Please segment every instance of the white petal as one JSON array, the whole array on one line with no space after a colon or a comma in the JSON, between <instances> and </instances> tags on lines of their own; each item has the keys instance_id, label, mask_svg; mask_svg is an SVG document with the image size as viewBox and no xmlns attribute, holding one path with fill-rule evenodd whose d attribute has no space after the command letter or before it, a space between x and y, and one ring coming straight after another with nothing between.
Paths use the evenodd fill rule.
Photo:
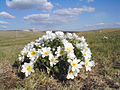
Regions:
<instances>
[{"instance_id":1,"label":"white petal","mask_svg":"<svg viewBox=\"0 0 120 90\"><path fill-rule=\"evenodd\" d=\"M72 71L75 71L75 69L76 68L72 67Z\"/></svg>"},{"instance_id":2,"label":"white petal","mask_svg":"<svg viewBox=\"0 0 120 90\"><path fill-rule=\"evenodd\" d=\"M86 67L86 71L91 71L91 67Z\"/></svg>"},{"instance_id":3,"label":"white petal","mask_svg":"<svg viewBox=\"0 0 120 90\"><path fill-rule=\"evenodd\" d=\"M22 69L21 72L26 72L26 70L24 69Z\"/></svg>"},{"instance_id":4,"label":"white petal","mask_svg":"<svg viewBox=\"0 0 120 90\"><path fill-rule=\"evenodd\" d=\"M71 79L74 79L74 77L75 76L71 75Z\"/></svg>"},{"instance_id":5,"label":"white petal","mask_svg":"<svg viewBox=\"0 0 120 90\"><path fill-rule=\"evenodd\" d=\"M82 61L81 60L80 65L84 65L86 63Z\"/></svg>"},{"instance_id":6,"label":"white petal","mask_svg":"<svg viewBox=\"0 0 120 90\"><path fill-rule=\"evenodd\" d=\"M80 62L80 59L77 59L77 63Z\"/></svg>"},{"instance_id":7,"label":"white petal","mask_svg":"<svg viewBox=\"0 0 120 90\"><path fill-rule=\"evenodd\" d=\"M73 61L70 59L66 60L70 63Z\"/></svg>"},{"instance_id":8,"label":"white petal","mask_svg":"<svg viewBox=\"0 0 120 90\"><path fill-rule=\"evenodd\" d=\"M70 79L70 77L71 76L67 75L67 79Z\"/></svg>"},{"instance_id":9,"label":"white petal","mask_svg":"<svg viewBox=\"0 0 120 90\"><path fill-rule=\"evenodd\" d=\"M26 71L25 76L28 77L28 73Z\"/></svg>"},{"instance_id":10,"label":"white petal","mask_svg":"<svg viewBox=\"0 0 120 90\"><path fill-rule=\"evenodd\" d=\"M77 72L74 72L74 76L77 76Z\"/></svg>"},{"instance_id":11,"label":"white petal","mask_svg":"<svg viewBox=\"0 0 120 90\"><path fill-rule=\"evenodd\" d=\"M74 59L73 61L74 63L78 63L77 59Z\"/></svg>"},{"instance_id":12,"label":"white petal","mask_svg":"<svg viewBox=\"0 0 120 90\"><path fill-rule=\"evenodd\" d=\"M77 65L78 68L82 68L82 65L80 64Z\"/></svg>"},{"instance_id":13,"label":"white petal","mask_svg":"<svg viewBox=\"0 0 120 90\"><path fill-rule=\"evenodd\" d=\"M35 70L33 68L31 72L35 72Z\"/></svg>"},{"instance_id":14,"label":"white petal","mask_svg":"<svg viewBox=\"0 0 120 90\"><path fill-rule=\"evenodd\" d=\"M80 70L78 68L75 70L79 73Z\"/></svg>"},{"instance_id":15,"label":"white petal","mask_svg":"<svg viewBox=\"0 0 120 90\"><path fill-rule=\"evenodd\" d=\"M89 66L94 66L94 61L90 61L92 62L89 62Z\"/></svg>"}]
</instances>

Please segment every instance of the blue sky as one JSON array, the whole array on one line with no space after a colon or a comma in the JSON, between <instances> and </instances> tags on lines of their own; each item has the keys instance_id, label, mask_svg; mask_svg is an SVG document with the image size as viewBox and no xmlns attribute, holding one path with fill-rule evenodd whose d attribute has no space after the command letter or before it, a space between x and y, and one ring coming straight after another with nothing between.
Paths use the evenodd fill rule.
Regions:
<instances>
[{"instance_id":1,"label":"blue sky","mask_svg":"<svg viewBox=\"0 0 120 90\"><path fill-rule=\"evenodd\" d=\"M40 30L84 30L89 30L103 28L120 28L120 0L0 0L0 30L15 30L32 29L32 28Z\"/></svg>"}]
</instances>

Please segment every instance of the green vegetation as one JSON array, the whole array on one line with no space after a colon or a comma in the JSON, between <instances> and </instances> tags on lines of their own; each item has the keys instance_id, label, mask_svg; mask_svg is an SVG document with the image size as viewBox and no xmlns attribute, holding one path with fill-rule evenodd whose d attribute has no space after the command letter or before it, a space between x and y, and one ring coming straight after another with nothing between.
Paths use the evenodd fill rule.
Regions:
<instances>
[{"instance_id":1,"label":"green vegetation","mask_svg":"<svg viewBox=\"0 0 120 90\"><path fill-rule=\"evenodd\" d=\"M16 69L12 68L12 63L13 65L14 61L18 59L18 55L23 48L26 44L37 39L45 33L43 32L37 32L17 31L0 31L0 87L6 89L44 89L61 89L65 90L74 89L83 89L87 90L92 89L102 90L104 89L108 90L113 89L120 89L120 29L100 29L102 30L91 31L77 32L77 33L79 36L84 35L87 40L87 41L92 52L92 60L94 60L96 65L92 70L91 72L87 73L79 73L79 77L74 80L70 80L62 82L53 78L53 77L48 76L44 71L38 72L40 71L36 71L36 73L31 74L31 76L23 80L17 77L16 72L17 72Z\"/></svg>"}]
</instances>

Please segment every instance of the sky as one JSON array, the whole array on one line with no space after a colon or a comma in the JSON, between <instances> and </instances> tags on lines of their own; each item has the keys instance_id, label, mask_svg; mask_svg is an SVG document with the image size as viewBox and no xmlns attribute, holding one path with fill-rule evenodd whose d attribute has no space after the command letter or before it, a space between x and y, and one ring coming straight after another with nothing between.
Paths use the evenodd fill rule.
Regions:
<instances>
[{"instance_id":1,"label":"sky","mask_svg":"<svg viewBox=\"0 0 120 90\"><path fill-rule=\"evenodd\" d=\"M120 0L0 0L0 30L21 30L28 29L47 30L76 30L80 31L85 30L91 30L103 28L120 28Z\"/></svg>"}]
</instances>

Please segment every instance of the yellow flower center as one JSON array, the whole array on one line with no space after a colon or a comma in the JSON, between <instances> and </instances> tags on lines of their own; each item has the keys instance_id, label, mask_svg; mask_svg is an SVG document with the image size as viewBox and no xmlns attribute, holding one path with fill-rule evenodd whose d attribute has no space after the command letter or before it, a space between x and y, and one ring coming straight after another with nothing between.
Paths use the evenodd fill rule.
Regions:
<instances>
[{"instance_id":1,"label":"yellow flower center","mask_svg":"<svg viewBox=\"0 0 120 90\"><path fill-rule=\"evenodd\" d=\"M86 62L86 66L88 66L88 62Z\"/></svg>"},{"instance_id":2,"label":"yellow flower center","mask_svg":"<svg viewBox=\"0 0 120 90\"><path fill-rule=\"evenodd\" d=\"M36 53L33 51L30 52L32 56L33 55Z\"/></svg>"},{"instance_id":3,"label":"yellow flower center","mask_svg":"<svg viewBox=\"0 0 120 90\"><path fill-rule=\"evenodd\" d=\"M44 54L48 56L48 52L44 52Z\"/></svg>"},{"instance_id":4,"label":"yellow flower center","mask_svg":"<svg viewBox=\"0 0 120 90\"><path fill-rule=\"evenodd\" d=\"M59 53L62 54L63 54L63 51L61 49Z\"/></svg>"},{"instance_id":5,"label":"yellow flower center","mask_svg":"<svg viewBox=\"0 0 120 90\"><path fill-rule=\"evenodd\" d=\"M51 62L54 62L56 60L53 58L52 57Z\"/></svg>"},{"instance_id":6,"label":"yellow flower center","mask_svg":"<svg viewBox=\"0 0 120 90\"><path fill-rule=\"evenodd\" d=\"M83 53L83 56L86 56L86 53Z\"/></svg>"},{"instance_id":7,"label":"yellow flower center","mask_svg":"<svg viewBox=\"0 0 120 90\"><path fill-rule=\"evenodd\" d=\"M24 55L28 54L24 51L23 54Z\"/></svg>"},{"instance_id":8,"label":"yellow flower center","mask_svg":"<svg viewBox=\"0 0 120 90\"><path fill-rule=\"evenodd\" d=\"M29 66L27 66L27 71L31 71L31 67Z\"/></svg>"},{"instance_id":9,"label":"yellow flower center","mask_svg":"<svg viewBox=\"0 0 120 90\"><path fill-rule=\"evenodd\" d=\"M71 70L70 69L69 74L73 74L73 71Z\"/></svg>"},{"instance_id":10,"label":"yellow flower center","mask_svg":"<svg viewBox=\"0 0 120 90\"><path fill-rule=\"evenodd\" d=\"M75 67L77 66L76 63L72 62L72 66Z\"/></svg>"},{"instance_id":11,"label":"yellow flower center","mask_svg":"<svg viewBox=\"0 0 120 90\"><path fill-rule=\"evenodd\" d=\"M36 44L36 48L37 47L40 45Z\"/></svg>"},{"instance_id":12,"label":"yellow flower center","mask_svg":"<svg viewBox=\"0 0 120 90\"><path fill-rule=\"evenodd\" d=\"M70 48L68 47L66 49L69 53Z\"/></svg>"}]
</instances>

